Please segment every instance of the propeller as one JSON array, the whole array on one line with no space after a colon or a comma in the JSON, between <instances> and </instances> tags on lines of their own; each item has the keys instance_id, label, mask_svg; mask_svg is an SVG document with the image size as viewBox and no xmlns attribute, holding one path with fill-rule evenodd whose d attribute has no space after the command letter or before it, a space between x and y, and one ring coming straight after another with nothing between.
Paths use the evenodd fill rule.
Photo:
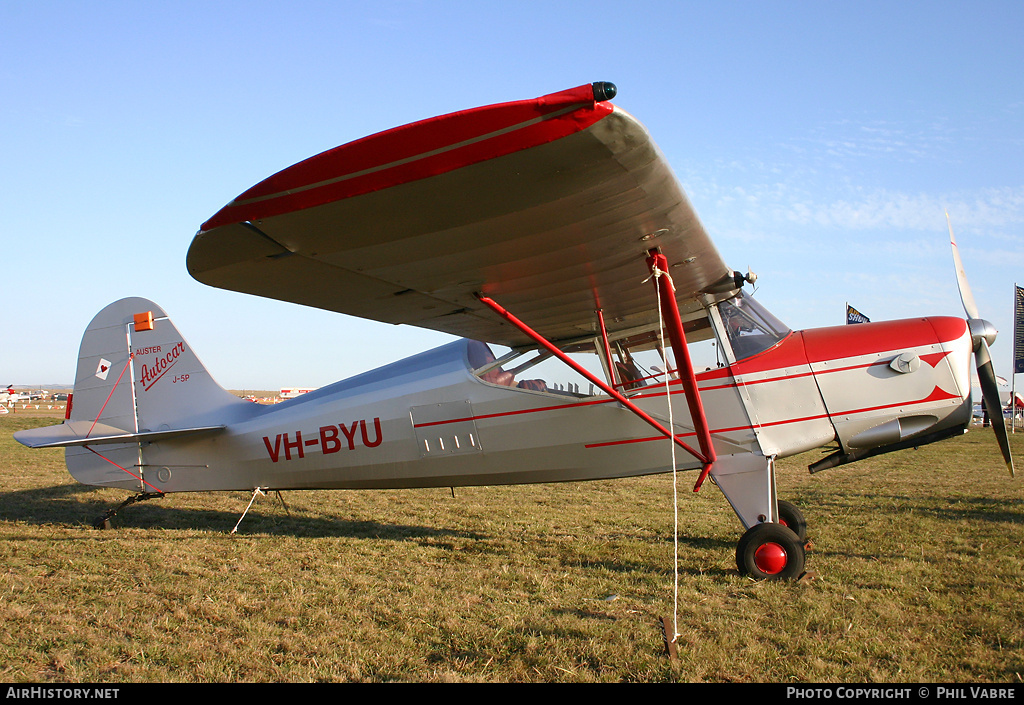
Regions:
<instances>
[{"instance_id":1,"label":"propeller","mask_svg":"<svg viewBox=\"0 0 1024 705\"><path fill-rule=\"evenodd\" d=\"M993 367L989 347L995 340L997 332L991 322L981 319L962 264L949 216L947 211L946 215L960 296L967 316L968 325L971 333L979 383L982 393L984 406L991 421L1003 457L1011 476L1015 475L1006 429L999 397L997 377Z\"/></svg>"}]
</instances>

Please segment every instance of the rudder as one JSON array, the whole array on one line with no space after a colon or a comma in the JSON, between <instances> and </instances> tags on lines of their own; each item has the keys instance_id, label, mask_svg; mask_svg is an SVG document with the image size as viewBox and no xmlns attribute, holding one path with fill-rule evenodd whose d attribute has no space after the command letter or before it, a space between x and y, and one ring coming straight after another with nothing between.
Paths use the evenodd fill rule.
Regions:
<instances>
[{"instance_id":1,"label":"rudder","mask_svg":"<svg viewBox=\"0 0 1024 705\"><path fill-rule=\"evenodd\" d=\"M144 449L149 442L186 434L215 431L227 415L237 416L238 407L250 407L250 403L231 394L216 382L160 306L146 299L134 297L117 301L100 310L87 327L80 346L70 412L64 425L21 431L14 438L32 447L65 446L68 471L83 484L154 491L143 479Z\"/></svg>"},{"instance_id":2,"label":"rudder","mask_svg":"<svg viewBox=\"0 0 1024 705\"><path fill-rule=\"evenodd\" d=\"M97 314L87 328L80 347L70 421L93 422L135 433L171 429L196 424L198 419L217 418L217 412L226 406L246 403L221 387L212 377L191 347L161 308L147 299L132 297L110 304Z\"/></svg>"}]
</instances>

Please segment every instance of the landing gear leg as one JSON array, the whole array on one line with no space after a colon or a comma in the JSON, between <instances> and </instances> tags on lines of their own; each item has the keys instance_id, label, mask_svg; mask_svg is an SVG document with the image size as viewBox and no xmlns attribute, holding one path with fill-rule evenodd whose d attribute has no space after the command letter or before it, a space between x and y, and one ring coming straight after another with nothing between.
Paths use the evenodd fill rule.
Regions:
<instances>
[{"instance_id":1,"label":"landing gear leg","mask_svg":"<svg viewBox=\"0 0 1024 705\"><path fill-rule=\"evenodd\" d=\"M750 528L741 538L737 546L736 555L737 566L741 574L764 580L794 580L800 577L804 571L805 556L803 542L791 529L776 523L762 523Z\"/></svg>"},{"instance_id":2,"label":"landing gear leg","mask_svg":"<svg viewBox=\"0 0 1024 705\"><path fill-rule=\"evenodd\" d=\"M135 503L158 497L164 497L165 493L140 493L130 497L115 508L109 510L99 517L93 523L93 527L97 529L107 529L111 528L111 519L122 509Z\"/></svg>"}]
</instances>

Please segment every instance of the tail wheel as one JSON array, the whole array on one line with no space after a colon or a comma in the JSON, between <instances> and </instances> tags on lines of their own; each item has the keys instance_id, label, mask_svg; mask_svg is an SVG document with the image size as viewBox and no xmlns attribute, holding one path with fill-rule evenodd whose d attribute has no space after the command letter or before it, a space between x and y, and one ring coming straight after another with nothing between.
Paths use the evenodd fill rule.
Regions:
<instances>
[{"instance_id":1,"label":"tail wheel","mask_svg":"<svg viewBox=\"0 0 1024 705\"><path fill-rule=\"evenodd\" d=\"M741 574L764 580L785 580L796 579L803 573L805 558L803 543L794 531L780 524L772 523L764 523L752 527L741 538L738 544L736 554L737 566Z\"/></svg>"},{"instance_id":2,"label":"tail wheel","mask_svg":"<svg viewBox=\"0 0 1024 705\"><path fill-rule=\"evenodd\" d=\"M791 529L798 537L801 541L806 542L807 538L807 523L802 513L797 506L789 502L781 500L777 502L779 523Z\"/></svg>"}]
</instances>

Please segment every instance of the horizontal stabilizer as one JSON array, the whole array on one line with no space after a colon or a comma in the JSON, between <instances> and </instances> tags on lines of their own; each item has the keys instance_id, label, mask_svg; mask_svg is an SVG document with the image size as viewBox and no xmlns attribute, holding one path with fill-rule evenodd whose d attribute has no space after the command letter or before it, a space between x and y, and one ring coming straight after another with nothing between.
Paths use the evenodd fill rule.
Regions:
<instances>
[{"instance_id":1,"label":"horizontal stabilizer","mask_svg":"<svg viewBox=\"0 0 1024 705\"><path fill-rule=\"evenodd\" d=\"M161 430L153 431L131 432L98 423L93 427L93 423L71 421L60 425L24 430L14 434L15 440L31 448L63 447L136 442L153 442L179 436L218 431L224 429L223 425Z\"/></svg>"}]
</instances>

